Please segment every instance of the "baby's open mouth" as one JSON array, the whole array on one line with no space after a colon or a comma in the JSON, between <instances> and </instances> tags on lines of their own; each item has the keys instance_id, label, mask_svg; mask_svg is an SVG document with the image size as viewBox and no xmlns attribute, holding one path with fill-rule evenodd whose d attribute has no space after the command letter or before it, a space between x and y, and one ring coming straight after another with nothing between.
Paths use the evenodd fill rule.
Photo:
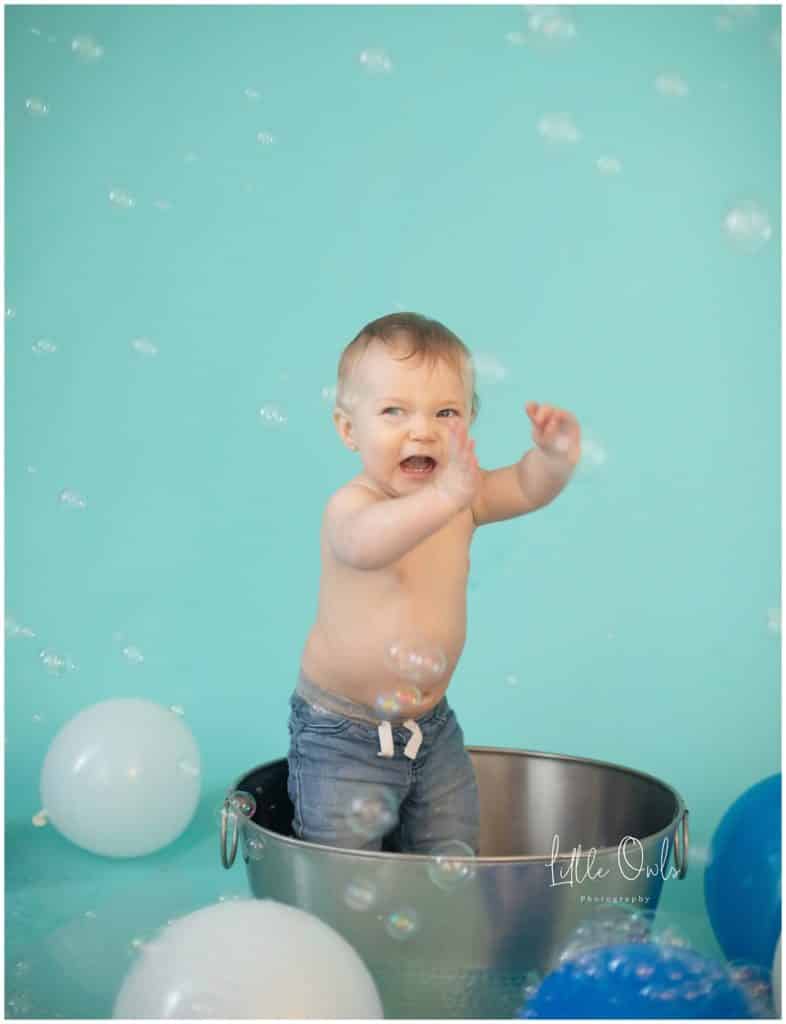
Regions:
<instances>
[{"instance_id":1,"label":"baby's open mouth","mask_svg":"<svg viewBox=\"0 0 786 1024\"><path fill-rule=\"evenodd\" d=\"M412 456L399 463L403 472L409 475L424 476L430 474L436 466L436 462L432 457L426 456Z\"/></svg>"}]
</instances>

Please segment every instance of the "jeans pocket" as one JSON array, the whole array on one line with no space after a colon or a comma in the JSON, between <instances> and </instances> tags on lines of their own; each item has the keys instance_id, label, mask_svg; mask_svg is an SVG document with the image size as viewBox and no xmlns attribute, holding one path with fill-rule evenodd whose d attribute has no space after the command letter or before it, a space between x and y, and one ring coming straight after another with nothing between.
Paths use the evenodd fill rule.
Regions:
<instances>
[{"instance_id":1,"label":"jeans pocket","mask_svg":"<svg viewBox=\"0 0 786 1024\"><path fill-rule=\"evenodd\" d=\"M351 724L351 720L299 698L292 701L292 712L290 718L290 735L295 730L328 735L338 735L347 730Z\"/></svg>"}]
</instances>

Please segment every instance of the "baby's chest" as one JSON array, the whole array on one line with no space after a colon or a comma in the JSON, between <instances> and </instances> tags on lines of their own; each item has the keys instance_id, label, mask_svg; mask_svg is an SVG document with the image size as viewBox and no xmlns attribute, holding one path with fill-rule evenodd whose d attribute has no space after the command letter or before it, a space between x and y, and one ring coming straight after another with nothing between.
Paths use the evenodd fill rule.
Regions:
<instances>
[{"instance_id":1,"label":"baby's chest","mask_svg":"<svg viewBox=\"0 0 786 1024\"><path fill-rule=\"evenodd\" d=\"M465 586L469 570L469 553L472 536L472 523L456 517L459 521L451 523L422 542L397 562L396 570L402 582L412 584L423 590L441 590L445 588Z\"/></svg>"}]
</instances>

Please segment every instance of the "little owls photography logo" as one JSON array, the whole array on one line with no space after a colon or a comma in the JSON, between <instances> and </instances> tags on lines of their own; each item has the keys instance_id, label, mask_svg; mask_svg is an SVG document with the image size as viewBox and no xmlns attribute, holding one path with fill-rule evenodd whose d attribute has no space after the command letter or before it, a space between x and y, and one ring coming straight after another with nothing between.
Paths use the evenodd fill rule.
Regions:
<instances>
[{"instance_id":1,"label":"little owls photography logo","mask_svg":"<svg viewBox=\"0 0 786 1024\"><path fill-rule=\"evenodd\" d=\"M549 887L578 886L588 881L593 882L607 878L613 871L612 867L596 864L598 853L597 848L591 847L584 853L580 844L572 849L569 855L560 852L559 835L555 833L552 840L551 857L545 866L550 878ZM638 838L626 834L619 842L616 851L616 869L625 881L635 881L643 876L647 879L660 876L663 880L680 877L677 869L668 866L670 850L668 838L664 838L660 846L657 863L647 863L644 847ZM640 902L647 902L647 897L625 897ZM586 900L608 900L612 897L587 897ZM608 854L604 854L604 860L608 863Z\"/></svg>"}]
</instances>

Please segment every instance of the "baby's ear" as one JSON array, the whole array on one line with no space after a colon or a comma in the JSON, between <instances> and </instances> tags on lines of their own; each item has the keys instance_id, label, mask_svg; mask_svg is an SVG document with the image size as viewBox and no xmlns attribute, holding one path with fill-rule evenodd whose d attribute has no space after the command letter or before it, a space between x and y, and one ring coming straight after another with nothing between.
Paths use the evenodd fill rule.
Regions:
<instances>
[{"instance_id":1,"label":"baby's ear","mask_svg":"<svg viewBox=\"0 0 786 1024\"><path fill-rule=\"evenodd\" d=\"M357 447L353 440L352 431L352 424L350 419L345 410L338 406L333 409L333 419L336 430L343 444L351 450L356 450Z\"/></svg>"}]
</instances>

